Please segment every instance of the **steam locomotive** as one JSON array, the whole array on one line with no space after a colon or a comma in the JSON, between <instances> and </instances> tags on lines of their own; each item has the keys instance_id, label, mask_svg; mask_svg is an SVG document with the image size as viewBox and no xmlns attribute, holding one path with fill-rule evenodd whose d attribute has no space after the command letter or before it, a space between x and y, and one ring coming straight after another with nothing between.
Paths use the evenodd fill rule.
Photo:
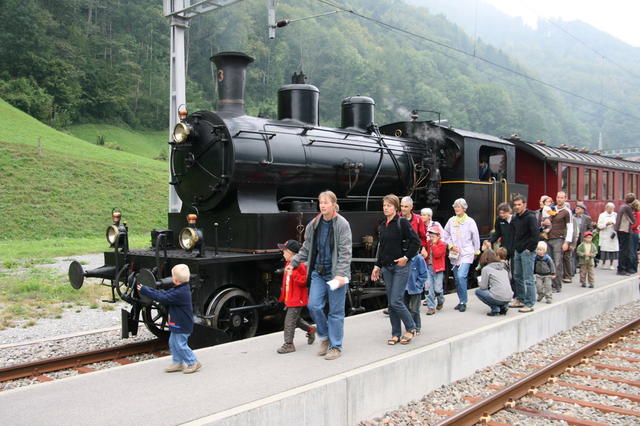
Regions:
<instances>
[{"instance_id":1,"label":"steam locomotive","mask_svg":"<svg viewBox=\"0 0 640 426\"><path fill-rule=\"evenodd\" d=\"M374 121L375 100L365 96L352 96L342 100L340 128L319 126L319 89L300 78L278 89L278 116L276 120L245 115L244 104L246 70L253 59L243 53L223 52L210 58L217 67L218 111L179 112L181 120L174 128L170 155L171 183L182 201L181 212L168 214L168 229L152 229L150 249L130 249L121 212L115 210L106 237L112 248L104 253L105 266L86 272L77 261L68 267L71 286L80 289L86 276L109 280L114 300L117 296L131 305L131 310L122 310L122 337L137 333L140 320L157 336L167 336L167 314L163 307L136 294L136 283L159 288L170 284L171 267L182 262L190 266L195 326L210 344L254 336L261 321L278 313L282 258L276 244L290 238L302 239L304 227L318 212L316 195L327 188L337 193L341 213L350 223L353 234L352 278L347 297L347 313L357 313L384 304L384 287L369 280L376 252L382 197L387 194L411 195L417 208L432 207L436 219L444 220L451 215L451 203L461 196L469 201L469 214L476 219L482 236L488 234L495 219L495 207L515 193L526 194L527 186L515 183L515 143L496 137L452 128L444 121L420 121L415 111L410 120L379 126ZM490 176L480 181L478 174L479 160L489 164Z\"/></svg>"}]
</instances>

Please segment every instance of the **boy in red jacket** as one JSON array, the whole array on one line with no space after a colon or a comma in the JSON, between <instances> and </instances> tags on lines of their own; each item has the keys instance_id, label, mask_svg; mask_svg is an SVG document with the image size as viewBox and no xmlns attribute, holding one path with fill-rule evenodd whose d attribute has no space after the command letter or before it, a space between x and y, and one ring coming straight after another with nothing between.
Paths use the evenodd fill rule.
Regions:
<instances>
[{"instance_id":1,"label":"boy in red jacket","mask_svg":"<svg viewBox=\"0 0 640 426\"><path fill-rule=\"evenodd\" d=\"M284 354L296 351L293 341L296 326L307 332L306 334L308 344L313 344L315 337L315 328L309 325L305 320L301 318L301 312L308 302L308 289L306 285L307 275L307 268L303 262L289 274L285 272L283 279L279 301L285 303L286 309L286 314L284 322L284 344L276 351L280 354ZM286 263L285 267L289 265L293 256L301 249L301 244L295 240L289 240L282 244L278 244L278 248L282 250Z\"/></svg>"},{"instance_id":2,"label":"boy in red jacket","mask_svg":"<svg viewBox=\"0 0 640 426\"><path fill-rule=\"evenodd\" d=\"M428 305L427 315L433 315L438 310L442 309L444 303L443 286L443 282L445 267L445 259L447 247L446 243L440 239L441 228L437 227L433 227L428 231L430 239L426 247L427 254L425 258L427 265L428 273L428 277L426 285L428 291L427 300L427 307ZM435 299L437 295L437 306Z\"/></svg>"}]
</instances>

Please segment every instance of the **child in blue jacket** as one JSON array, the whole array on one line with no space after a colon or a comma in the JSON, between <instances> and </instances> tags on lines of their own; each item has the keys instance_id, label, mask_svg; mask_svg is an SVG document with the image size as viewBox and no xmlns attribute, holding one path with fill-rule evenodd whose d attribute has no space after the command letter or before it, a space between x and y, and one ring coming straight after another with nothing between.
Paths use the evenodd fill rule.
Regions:
<instances>
[{"instance_id":1,"label":"child in blue jacket","mask_svg":"<svg viewBox=\"0 0 640 426\"><path fill-rule=\"evenodd\" d=\"M202 367L188 345L188 339L193 330L193 320L191 292L189 283L190 273L188 266L184 264L178 264L172 269L173 287L167 291L157 290L137 284L137 288L140 294L156 301L168 307L169 313L168 325L171 331L169 341L169 345L173 360L173 364L166 368L165 372L173 372L182 371L186 374L193 373Z\"/></svg>"},{"instance_id":2,"label":"child in blue jacket","mask_svg":"<svg viewBox=\"0 0 640 426\"><path fill-rule=\"evenodd\" d=\"M428 272L426 263L424 257L419 253L412 258L410 266L411 270L410 275L407 282L405 296L405 303L416 325L416 331L418 335L421 329L420 304L421 296L425 288L425 284L428 277Z\"/></svg>"}]
</instances>

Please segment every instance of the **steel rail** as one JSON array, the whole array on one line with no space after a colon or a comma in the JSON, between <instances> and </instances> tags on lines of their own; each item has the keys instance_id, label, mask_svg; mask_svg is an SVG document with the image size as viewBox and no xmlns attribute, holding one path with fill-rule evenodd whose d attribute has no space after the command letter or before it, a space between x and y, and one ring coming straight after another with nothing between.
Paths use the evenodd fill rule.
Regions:
<instances>
[{"instance_id":1,"label":"steel rail","mask_svg":"<svg viewBox=\"0 0 640 426\"><path fill-rule=\"evenodd\" d=\"M88 364L122 358L143 353L160 351L167 348L167 343L159 339L156 339L147 341L118 346L110 348L102 349L55 358L37 361L0 368L0 382L40 375L44 373L79 367Z\"/></svg>"},{"instance_id":2,"label":"steel rail","mask_svg":"<svg viewBox=\"0 0 640 426\"><path fill-rule=\"evenodd\" d=\"M640 326L640 317L612 331L571 353L506 387L492 395L469 406L456 414L446 418L437 424L438 426L451 425L473 425L479 423L487 423L491 415L501 410L513 407L516 400L524 396L537 393L537 388L563 373L586 361L612 342L627 334Z\"/></svg>"}]
</instances>

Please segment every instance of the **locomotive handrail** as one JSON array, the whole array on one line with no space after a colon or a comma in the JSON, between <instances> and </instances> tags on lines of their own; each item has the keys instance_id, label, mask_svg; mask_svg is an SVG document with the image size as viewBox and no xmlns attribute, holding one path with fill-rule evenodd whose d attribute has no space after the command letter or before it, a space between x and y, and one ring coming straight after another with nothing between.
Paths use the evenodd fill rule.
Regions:
<instances>
[{"instance_id":1,"label":"locomotive handrail","mask_svg":"<svg viewBox=\"0 0 640 426\"><path fill-rule=\"evenodd\" d=\"M269 139L271 139L277 135L277 134L272 132L256 131L244 130L240 130L232 137L236 137L243 133L257 134L260 135L265 136L269 136Z\"/></svg>"},{"instance_id":2,"label":"locomotive handrail","mask_svg":"<svg viewBox=\"0 0 640 426\"><path fill-rule=\"evenodd\" d=\"M493 176L489 178L489 182L492 183L493 195L493 201L492 220L492 228L491 232L495 232L496 213L497 203L497 180Z\"/></svg>"},{"instance_id":3,"label":"locomotive handrail","mask_svg":"<svg viewBox=\"0 0 640 426\"><path fill-rule=\"evenodd\" d=\"M381 146L380 145L374 146L354 143L352 142L346 146L342 140L338 141L323 140L317 139L309 139L309 143L305 144L305 145L309 146L316 142L325 143L334 145L338 145L341 149L366 148L370 149L375 152L379 150L383 150L391 151L397 153L406 153L414 155L420 154L422 152L410 150L405 150L401 148L393 148Z\"/></svg>"},{"instance_id":4,"label":"locomotive handrail","mask_svg":"<svg viewBox=\"0 0 640 426\"><path fill-rule=\"evenodd\" d=\"M504 184L504 202L508 202L508 181L504 178L503 178L499 181Z\"/></svg>"},{"instance_id":5,"label":"locomotive handrail","mask_svg":"<svg viewBox=\"0 0 640 426\"><path fill-rule=\"evenodd\" d=\"M381 137L396 141L400 141L400 139L389 135L380 136L373 134L351 132L343 130L337 129L331 129L330 132L334 134L343 134L348 136L351 135L377 140ZM266 123L264 127L270 126L277 127L300 128L304 129L298 135L304 135L310 130L329 131L323 128L315 126L304 125L286 124ZM402 142L406 142L406 140L413 142L410 138L402 139Z\"/></svg>"},{"instance_id":6,"label":"locomotive handrail","mask_svg":"<svg viewBox=\"0 0 640 426\"><path fill-rule=\"evenodd\" d=\"M259 164L268 165L273 164L273 156L269 142L272 138L276 136L276 133L272 133L259 131L240 130L233 136L236 137L242 133L246 133L255 134L261 135L264 142L265 142L265 146L267 151L267 160L261 160Z\"/></svg>"},{"instance_id":7,"label":"locomotive handrail","mask_svg":"<svg viewBox=\"0 0 640 426\"><path fill-rule=\"evenodd\" d=\"M473 181L463 180L458 180L454 181L441 181L440 184L459 183L477 184L484 185L492 185L492 183L490 182Z\"/></svg>"}]
</instances>

